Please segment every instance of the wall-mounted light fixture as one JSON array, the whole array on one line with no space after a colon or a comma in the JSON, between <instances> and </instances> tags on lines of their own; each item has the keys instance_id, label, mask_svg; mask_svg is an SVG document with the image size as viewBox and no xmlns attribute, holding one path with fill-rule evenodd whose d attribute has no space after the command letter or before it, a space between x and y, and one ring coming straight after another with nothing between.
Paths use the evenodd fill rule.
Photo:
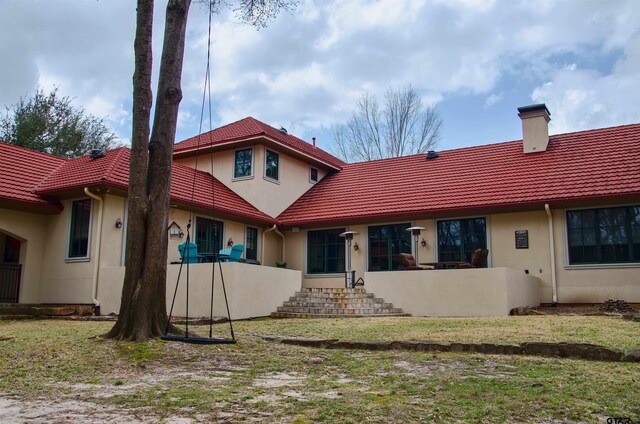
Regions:
<instances>
[{"instance_id":1,"label":"wall-mounted light fixture","mask_svg":"<svg viewBox=\"0 0 640 424\"><path fill-rule=\"evenodd\" d=\"M421 246L424 247L428 246L427 245L427 243L425 239L423 237L421 241Z\"/></svg>"},{"instance_id":2,"label":"wall-mounted light fixture","mask_svg":"<svg viewBox=\"0 0 640 424\"><path fill-rule=\"evenodd\" d=\"M232 238L229 238L227 242L227 246L230 247L232 247L234 243Z\"/></svg>"},{"instance_id":3,"label":"wall-mounted light fixture","mask_svg":"<svg viewBox=\"0 0 640 424\"><path fill-rule=\"evenodd\" d=\"M168 228L170 238L171 237L177 237L182 238L184 235L184 233L180 226L174 221L171 224Z\"/></svg>"},{"instance_id":4,"label":"wall-mounted light fixture","mask_svg":"<svg viewBox=\"0 0 640 424\"><path fill-rule=\"evenodd\" d=\"M115 228L119 229L122 228L123 224L122 220L120 218L117 218L116 222L115 220Z\"/></svg>"},{"instance_id":5,"label":"wall-mounted light fixture","mask_svg":"<svg viewBox=\"0 0 640 424\"><path fill-rule=\"evenodd\" d=\"M353 247L354 251L358 251L359 250L359 246L357 242L354 242L354 243Z\"/></svg>"}]
</instances>

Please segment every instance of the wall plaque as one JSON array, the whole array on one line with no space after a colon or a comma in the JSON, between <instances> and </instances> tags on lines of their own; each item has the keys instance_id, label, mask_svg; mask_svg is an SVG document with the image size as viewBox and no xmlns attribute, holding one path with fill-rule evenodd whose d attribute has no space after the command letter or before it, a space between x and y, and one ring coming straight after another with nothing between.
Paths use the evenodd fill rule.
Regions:
<instances>
[{"instance_id":1,"label":"wall plaque","mask_svg":"<svg viewBox=\"0 0 640 424\"><path fill-rule=\"evenodd\" d=\"M515 248L518 249L527 249L529 248L528 237L528 230L516 230L515 233Z\"/></svg>"}]
</instances>

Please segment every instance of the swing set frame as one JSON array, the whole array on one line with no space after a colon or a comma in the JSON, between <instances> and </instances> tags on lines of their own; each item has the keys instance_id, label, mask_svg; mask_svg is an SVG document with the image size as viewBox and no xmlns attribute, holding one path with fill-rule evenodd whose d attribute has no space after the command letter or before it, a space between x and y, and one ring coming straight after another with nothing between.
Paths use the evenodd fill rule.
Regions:
<instances>
[{"instance_id":1,"label":"swing set frame","mask_svg":"<svg viewBox=\"0 0 640 424\"><path fill-rule=\"evenodd\" d=\"M221 258L215 253L212 264L212 272L209 326L209 337L191 336L189 332L189 268L190 264L189 255L189 249L185 249L185 254L181 262L169 315L167 321L164 334L159 338L166 341L208 345L213 344L237 344L233 328L225 285ZM230 338L219 338L213 337L213 313L215 282L215 263L218 263L230 331ZM168 334L169 330L177 293L183 268L186 261L186 298L185 321L185 335ZM211 28L213 9L210 3L209 8L207 63L205 77L201 111L199 133L197 140L196 153L199 149L205 106L205 100L208 98L209 126L212 130L210 73L211 53ZM191 196L191 200L194 201L198 159L198 154L196 154ZM191 226L193 214L191 214L187 228L185 246L189 246L191 241ZM212 198L212 209L215 209L215 193L213 179L211 190ZM213 151L210 155L211 170L213 175ZM214 226L214 240L217 240L217 226Z\"/></svg>"}]
</instances>

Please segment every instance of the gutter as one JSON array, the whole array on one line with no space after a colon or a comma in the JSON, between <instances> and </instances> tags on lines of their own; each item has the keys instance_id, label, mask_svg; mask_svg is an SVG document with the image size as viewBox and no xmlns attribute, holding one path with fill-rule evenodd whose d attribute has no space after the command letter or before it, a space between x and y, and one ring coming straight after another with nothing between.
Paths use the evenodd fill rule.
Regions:
<instances>
[{"instance_id":1,"label":"gutter","mask_svg":"<svg viewBox=\"0 0 640 424\"><path fill-rule=\"evenodd\" d=\"M264 263L264 247L265 239L264 235L269 232L273 231L277 234L282 238L282 261L284 262L286 261L285 256L285 235L277 229L277 225L275 223L271 228L263 232L263 234L261 244L261 263Z\"/></svg>"},{"instance_id":2,"label":"gutter","mask_svg":"<svg viewBox=\"0 0 640 424\"><path fill-rule=\"evenodd\" d=\"M551 270L552 294L552 302L555 306L558 302L556 273L555 252L554 235L552 214L548 202L545 206L545 210L547 214L548 218L549 238L549 242Z\"/></svg>"},{"instance_id":3,"label":"gutter","mask_svg":"<svg viewBox=\"0 0 640 424\"><path fill-rule=\"evenodd\" d=\"M94 266L92 280L92 301L95 307L95 315L100 315L100 304L97 298L99 270L101 244L101 239L103 224L103 218L104 202L102 198L90 192L88 187L84 187L84 193L91 198L97 201L99 205L98 214L97 234L95 243L95 253Z\"/></svg>"}]
</instances>

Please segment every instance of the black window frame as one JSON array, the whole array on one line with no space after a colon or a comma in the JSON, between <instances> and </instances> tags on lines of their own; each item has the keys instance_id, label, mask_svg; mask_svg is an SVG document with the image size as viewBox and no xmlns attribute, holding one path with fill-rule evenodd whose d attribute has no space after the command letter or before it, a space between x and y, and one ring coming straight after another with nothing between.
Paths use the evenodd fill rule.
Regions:
<instances>
[{"instance_id":1,"label":"black window frame","mask_svg":"<svg viewBox=\"0 0 640 424\"><path fill-rule=\"evenodd\" d=\"M472 217L468 218L462 218L439 220L436 222L437 244L437 256L439 262L443 262L458 261L471 263L474 251L478 249L487 249L488 241L488 230L486 217ZM477 226L483 226L483 231L477 231ZM459 231L459 234L454 234L453 231ZM451 239L456 237L456 241Z\"/></svg>"},{"instance_id":2,"label":"black window frame","mask_svg":"<svg viewBox=\"0 0 640 424\"><path fill-rule=\"evenodd\" d=\"M245 233L245 259L258 260L258 228L249 226L246 226Z\"/></svg>"},{"instance_id":3,"label":"black window frame","mask_svg":"<svg viewBox=\"0 0 640 424\"><path fill-rule=\"evenodd\" d=\"M401 266L399 258L399 253L407 253L412 254L412 236L410 232L405 230L413 225L409 223L404 223L388 224L368 226L367 233L367 268L369 272L384 271L393 271L400 270Z\"/></svg>"},{"instance_id":4,"label":"black window frame","mask_svg":"<svg viewBox=\"0 0 640 424\"><path fill-rule=\"evenodd\" d=\"M216 253L223 249L224 229L224 222L210 218L199 216L197 216L194 234L198 253L207 253L211 254ZM214 231L216 226L218 232Z\"/></svg>"},{"instance_id":5,"label":"black window frame","mask_svg":"<svg viewBox=\"0 0 640 424\"><path fill-rule=\"evenodd\" d=\"M265 169L264 173L265 178L275 181L279 181L279 154L276 152L265 148ZM269 155L275 155L275 161L270 164Z\"/></svg>"},{"instance_id":6,"label":"black window frame","mask_svg":"<svg viewBox=\"0 0 640 424\"><path fill-rule=\"evenodd\" d=\"M319 180L319 173L317 168L311 167L310 168L309 177L309 181L314 184L318 182ZM314 176L314 170L315 172L315 179Z\"/></svg>"},{"instance_id":7,"label":"black window frame","mask_svg":"<svg viewBox=\"0 0 640 424\"><path fill-rule=\"evenodd\" d=\"M69 237L67 253L67 259L84 259L89 258L91 227L92 201L90 198L86 198L71 201L71 208L69 230Z\"/></svg>"},{"instance_id":8,"label":"black window frame","mask_svg":"<svg viewBox=\"0 0 640 424\"><path fill-rule=\"evenodd\" d=\"M325 275L344 274L346 266L345 238L338 235L346 231L345 228L329 228L331 229L309 230L306 233L306 250L305 254L306 270L306 275Z\"/></svg>"},{"instance_id":9,"label":"black window frame","mask_svg":"<svg viewBox=\"0 0 640 424\"><path fill-rule=\"evenodd\" d=\"M636 264L640 263L640 205L630 205L628 206L619 206L569 210L565 211L565 222L567 254L567 262L569 266L596 265L613 265Z\"/></svg>"},{"instance_id":10,"label":"black window frame","mask_svg":"<svg viewBox=\"0 0 640 424\"><path fill-rule=\"evenodd\" d=\"M234 155L234 179L253 177L253 148L247 148L235 150ZM238 153L242 154L248 152L250 157L245 157L241 159L243 167L246 167L248 161L248 174L239 174L238 159Z\"/></svg>"}]
</instances>

